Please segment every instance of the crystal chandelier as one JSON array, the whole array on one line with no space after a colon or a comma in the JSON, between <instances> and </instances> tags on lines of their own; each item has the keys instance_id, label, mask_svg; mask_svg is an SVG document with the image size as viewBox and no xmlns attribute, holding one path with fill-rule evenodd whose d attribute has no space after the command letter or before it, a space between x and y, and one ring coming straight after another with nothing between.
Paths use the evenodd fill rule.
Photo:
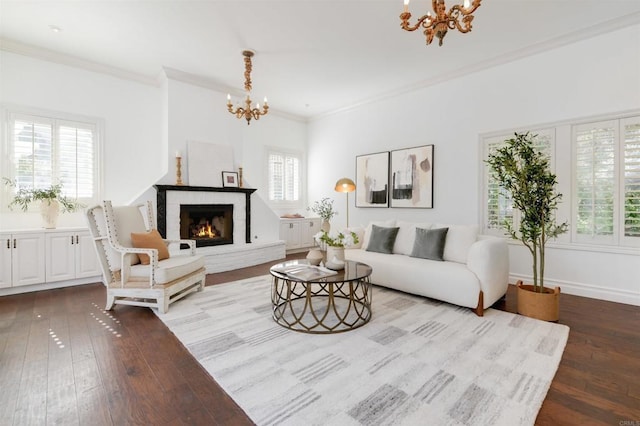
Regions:
<instances>
[{"instance_id":1,"label":"crystal chandelier","mask_svg":"<svg viewBox=\"0 0 640 426\"><path fill-rule=\"evenodd\" d=\"M241 53L244 57L245 69L244 77L245 75L245 83L244 87L246 92L245 105L244 107L239 107L234 110L230 94L227 95L227 103L228 111L233 114L238 118L245 118L249 126L251 119L259 120L260 117L267 114L269 109L266 96L264 99L264 105L262 111L258 102L255 108L252 108L252 101L250 97L250 93L252 89L251 80L252 63L251 59L254 55L254 51L246 50Z\"/></svg>"},{"instance_id":2,"label":"crystal chandelier","mask_svg":"<svg viewBox=\"0 0 640 426\"><path fill-rule=\"evenodd\" d=\"M432 0L432 7L435 12L435 15L430 11L425 15L418 19L417 23L412 27L409 23L412 14L408 11L408 5L410 0L404 0L404 11L400 16L402 28L407 31L414 31L420 27L425 28L424 33L426 37L426 44L430 45L435 35L439 40L439 45L442 46L444 37L449 29L457 29L462 33L468 33L472 28L473 12L479 7L482 0L464 0L462 5L455 4L447 13L444 0Z\"/></svg>"}]
</instances>

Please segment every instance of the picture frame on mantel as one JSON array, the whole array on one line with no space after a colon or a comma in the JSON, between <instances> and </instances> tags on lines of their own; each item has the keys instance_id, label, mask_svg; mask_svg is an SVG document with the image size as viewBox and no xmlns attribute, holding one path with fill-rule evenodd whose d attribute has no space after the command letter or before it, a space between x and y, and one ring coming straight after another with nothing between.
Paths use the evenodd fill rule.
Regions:
<instances>
[{"instance_id":1,"label":"picture frame on mantel","mask_svg":"<svg viewBox=\"0 0 640 426\"><path fill-rule=\"evenodd\" d=\"M356 156L356 207L388 208L389 204L388 190L389 174L389 151L377 153Z\"/></svg>"},{"instance_id":2,"label":"picture frame on mantel","mask_svg":"<svg viewBox=\"0 0 640 426\"><path fill-rule=\"evenodd\" d=\"M390 156L390 206L393 208L433 208L433 174L434 144L415 147L391 151Z\"/></svg>"},{"instance_id":3,"label":"picture frame on mantel","mask_svg":"<svg viewBox=\"0 0 640 426\"><path fill-rule=\"evenodd\" d=\"M239 187L238 176L238 172L224 171L222 173L222 186L225 187L232 187L237 188Z\"/></svg>"}]
</instances>

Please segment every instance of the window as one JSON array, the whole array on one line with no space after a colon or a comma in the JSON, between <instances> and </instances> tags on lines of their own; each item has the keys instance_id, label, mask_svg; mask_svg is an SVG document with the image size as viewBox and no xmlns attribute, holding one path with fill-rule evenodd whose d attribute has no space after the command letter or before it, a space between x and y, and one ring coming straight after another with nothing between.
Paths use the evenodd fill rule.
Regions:
<instances>
[{"instance_id":1,"label":"window","mask_svg":"<svg viewBox=\"0 0 640 426\"><path fill-rule=\"evenodd\" d=\"M640 246L640 116L617 120L610 120L577 125L573 127L574 173L573 204L575 225L574 230L574 238L577 242L607 244L626 246Z\"/></svg>"},{"instance_id":2,"label":"window","mask_svg":"<svg viewBox=\"0 0 640 426\"><path fill-rule=\"evenodd\" d=\"M640 115L637 110L619 114L613 114L596 118L561 122L540 130L531 130L538 135L541 143L538 148L549 154L551 167L558 179L558 192L563 195L557 212L562 221L568 220L570 232L558 238L557 244L578 244L584 249L629 252L628 248L640 247ZM519 212L513 208L510 198L491 177L485 159L513 135L505 132L481 135L481 169L482 177L480 218L484 234L505 236L505 221L509 221L516 230L519 225Z\"/></svg>"},{"instance_id":3,"label":"window","mask_svg":"<svg viewBox=\"0 0 640 426\"><path fill-rule=\"evenodd\" d=\"M53 184L62 184L63 194L86 205L99 199L99 174L97 157L99 144L98 122L69 121L54 114L32 115L13 112L7 112L6 117L7 133L6 143L7 173L2 175L13 179L19 188L46 188Z\"/></svg>"},{"instance_id":4,"label":"window","mask_svg":"<svg viewBox=\"0 0 640 426\"><path fill-rule=\"evenodd\" d=\"M517 229L519 225L519 214L518 210L514 209L512 201L508 193L498 185L497 181L492 177L487 165L483 164L484 180L484 189L483 191L485 200L483 209L484 213L484 233L495 235L505 235L506 231L505 221L510 223L513 228ZM542 129L532 132L538 135L537 140L539 144L536 148L548 155L551 159L550 163L553 171L553 156L555 140L555 133L553 129ZM504 145L504 141L512 138L515 134L501 134L503 135L483 138L483 145L484 149L483 156L483 161L487 159L489 155L493 153Z\"/></svg>"},{"instance_id":5,"label":"window","mask_svg":"<svg viewBox=\"0 0 640 426\"><path fill-rule=\"evenodd\" d=\"M300 204L302 200L302 156L300 153L276 151L270 150L268 154L268 181L269 201L278 204Z\"/></svg>"}]
</instances>

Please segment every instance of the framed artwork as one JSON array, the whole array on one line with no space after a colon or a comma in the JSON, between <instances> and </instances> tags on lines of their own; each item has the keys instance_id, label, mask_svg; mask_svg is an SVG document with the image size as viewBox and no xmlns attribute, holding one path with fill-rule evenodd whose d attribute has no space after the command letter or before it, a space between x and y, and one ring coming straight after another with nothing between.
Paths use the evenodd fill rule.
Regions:
<instances>
[{"instance_id":1,"label":"framed artwork","mask_svg":"<svg viewBox=\"0 0 640 426\"><path fill-rule=\"evenodd\" d=\"M224 171L222 173L222 179L223 187L239 187L238 180L238 173L236 172Z\"/></svg>"},{"instance_id":2,"label":"framed artwork","mask_svg":"<svg viewBox=\"0 0 640 426\"><path fill-rule=\"evenodd\" d=\"M433 208L433 167L434 145L426 145L417 147L391 151L390 168L391 180L390 187L390 206L402 208Z\"/></svg>"},{"instance_id":3,"label":"framed artwork","mask_svg":"<svg viewBox=\"0 0 640 426\"><path fill-rule=\"evenodd\" d=\"M388 197L389 171L389 152L378 153L356 156L356 207L370 207L385 208L389 206Z\"/></svg>"}]
</instances>

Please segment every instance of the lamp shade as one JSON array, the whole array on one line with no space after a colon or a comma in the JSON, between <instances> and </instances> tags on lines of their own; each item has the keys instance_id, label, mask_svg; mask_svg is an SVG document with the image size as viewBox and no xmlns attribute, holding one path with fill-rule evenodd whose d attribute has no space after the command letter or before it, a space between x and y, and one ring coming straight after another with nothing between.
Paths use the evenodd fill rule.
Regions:
<instances>
[{"instance_id":1,"label":"lamp shade","mask_svg":"<svg viewBox=\"0 0 640 426\"><path fill-rule=\"evenodd\" d=\"M336 182L335 189L335 191L345 193L352 192L356 189L356 185L355 184L351 179L347 178L342 178Z\"/></svg>"}]
</instances>

